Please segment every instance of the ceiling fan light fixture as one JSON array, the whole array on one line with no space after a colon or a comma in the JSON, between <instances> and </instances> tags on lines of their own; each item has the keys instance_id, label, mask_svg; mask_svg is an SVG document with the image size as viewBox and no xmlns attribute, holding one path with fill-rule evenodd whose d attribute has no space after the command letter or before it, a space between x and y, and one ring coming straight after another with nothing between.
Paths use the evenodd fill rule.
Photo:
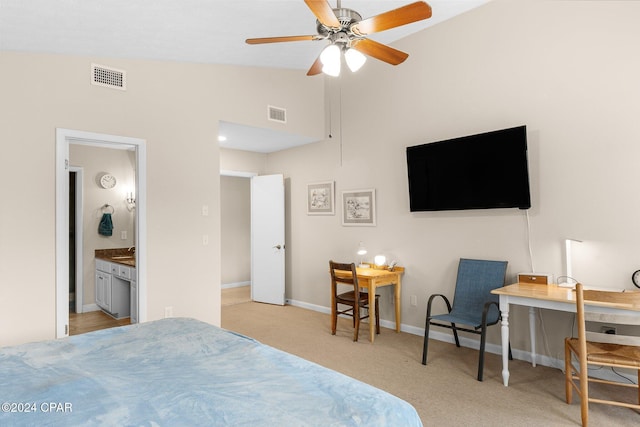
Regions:
<instances>
[{"instance_id":1,"label":"ceiling fan light fixture","mask_svg":"<svg viewBox=\"0 0 640 427\"><path fill-rule=\"evenodd\" d=\"M320 55L320 60L323 65L322 71L326 74L335 77L339 76L340 72L341 58L341 52L339 47L335 44L331 44L325 48Z\"/></svg>"},{"instance_id":2,"label":"ceiling fan light fixture","mask_svg":"<svg viewBox=\"0 0 640 427\"><path fill-rule=\"evenodd\" d=\"M347 65L352 72L356 72L363 66L367 59L365 55L355 49L349 48L344 54Z\"/></svg>"}]
</instances>

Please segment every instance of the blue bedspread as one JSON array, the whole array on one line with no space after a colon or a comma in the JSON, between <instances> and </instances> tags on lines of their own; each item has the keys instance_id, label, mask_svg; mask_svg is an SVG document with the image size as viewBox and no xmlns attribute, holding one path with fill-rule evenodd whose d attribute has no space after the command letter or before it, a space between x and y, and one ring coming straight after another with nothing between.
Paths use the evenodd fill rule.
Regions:
<instances>
[{"instance_id":1,"label":"blue bedspread","mask_svg":"<svg viewBox=\"0 0 640 427\"><path fill-rule=\"evenodd\" d=\"M175 318L104 330L57 340L0 348L0 425L131 426L422 426L414 407L406 402L383 391L303 359L262 344L254 340L193 319Z\"/></svg>"}]
</instances>

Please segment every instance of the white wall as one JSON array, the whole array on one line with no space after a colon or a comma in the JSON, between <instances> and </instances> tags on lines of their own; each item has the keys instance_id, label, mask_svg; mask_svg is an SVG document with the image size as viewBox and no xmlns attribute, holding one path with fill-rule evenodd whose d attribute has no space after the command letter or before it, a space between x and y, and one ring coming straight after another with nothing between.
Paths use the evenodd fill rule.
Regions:
<instances>
[{"instance_id":1,"label":"white wall","mask_svg":"<svg viewBox=\"0 0 640 427\"><path fill-rule=\"evenodd\" d=\"M147 237L148 320L163 318L165 307L172 305L174 316L189 316L215 324L220 324L220 274L219 149L217 141L217 123L221 120L268 128L266 105L276 105L298 112L286 125L289 132L316 137L322 134L323 103L317 103L324 93L323 80L309 79L301 72L241 67L53 55L27 54L2 51L0 55L0 140L5 161L0 169L0 186L4 204L0 227L0 346L55 337L55 129L62 128L146 139L147 155ZM92 61L127 71L127 92L89 85ZM209 206L209 216L202 216L202 205ZM209 236L209 245L202 245L204 233Z\"/></svg>"},{"instance_id":2,"label":"white wall","mask_svg":"<svg viewBox=\"0 0 640 427\"><path fill-rule=\"evenodd\" d=\"M403 282L403 324L423 329L428 295L442 292L452 297L458 258L463 257L509 260L508 281L514 280L515 274L533 270L563 275L564 239L570 237L585 240L574 252L574 276L587 285L631 289L630 274L640 267L636 242L640 240L638 184L640 175L636 159L640 157L640 128L636 125L640 106L640 56L635 54L640 36L640 2L579 2L529 1L515 2L498 0L393 44L411 56L397 68L371 59L357 74L344 73L340 79L328 79L327 101L331 108L333 137L320 143L268 155L268 172L283 172L289 181L289 218L287 298L321 306L329 307L327 262L330 258L354 262L357 243L363 241L371 254L383 253L407 267ZM409 213L405 148L409 146L523 124L527 125L532 202L530 214L533 267L529 255L525 213L516 209L503 210ZM339 203L336 216L306 216L306 184L335 179L337 196L343 189L376 188L377 227L341 227ZM547 336L539 338L539 351L562 360L562 338L571 333L572 316L543 310L542 317ZM526 310L517 307L511 315L512 343L515 349L529 350ZM383 319L393 319L389 292L383 292L381 307ZM492 328L489 342L500 343L499 328ZM408 304L411 294L418 296L418 307Z\"/></svg>"},{"instance_id":3,"label":"white wall","mask_svg":"<svg viewBox=\"0 0 640 427\"><path fill-rule=\"evenodd\" d=\"M251 203L250 178L242 177L221 176L220 181L221 238L221 285L228 285L251 282Z\"/></svg>"}]
</instances>

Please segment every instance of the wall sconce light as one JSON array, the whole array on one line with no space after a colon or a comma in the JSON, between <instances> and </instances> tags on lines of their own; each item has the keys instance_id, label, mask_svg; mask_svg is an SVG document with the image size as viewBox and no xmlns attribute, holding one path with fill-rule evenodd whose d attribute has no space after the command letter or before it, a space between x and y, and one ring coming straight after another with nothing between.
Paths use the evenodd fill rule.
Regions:
<instances>
[{"instance_id":1,"label":"wall sconce light","mask_svg":"<svg viewBox=\"0 0 640 427\"><path fill-rule=\"evenodd\" d=\"M360 258L360 264L357 266L360 268L369 268L369 265L365 264L364 263L363 257L367 254L367 251L363 244L363 242L360 242L358 247L357 254Z\"/></svg>"},{"instance_id":2,"label":"wall sconce light","mask_svg":"<svg viewBox=\"0 0 640 427\"><path fill-rule=\"evenodd\" d=\"M135 207L136 200L133 192L128 192L127 191L125 200L127 204L127 209L130 211L132 211Z\"/></svg>"},{"instance_id":3,"label":"wall sconce light","mask_svg":"<svg viewBox=\"0 0 640 427\"><path fill-rule=\"evenodd\" d=\"M582 240L572 239L565 239L565 260L566 282L560 283L559 282L558 286L563 287L574 287L577 281L572 277L572 246L574 242L582 243Z\"/></svg>"}]
</instances>

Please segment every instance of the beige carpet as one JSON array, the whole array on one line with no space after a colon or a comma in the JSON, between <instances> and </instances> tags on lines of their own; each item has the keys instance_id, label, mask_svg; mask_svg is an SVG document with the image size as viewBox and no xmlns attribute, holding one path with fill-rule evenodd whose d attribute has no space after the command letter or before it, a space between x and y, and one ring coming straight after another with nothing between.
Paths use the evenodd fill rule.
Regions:
<instances>
[{"instance_id":1,"label":"beige carpet","mask_svg":"<svg viewBox=\"0 0 640 427\"><path fill-rule=\"evenodd\" d=\"M222 306L234 305L251 301L251 290L250 286L241 286L237 287L222 289L221 293L222 297Z\"/></svg>"},{"instance_id":2,"label":"beige carpet","mask_svg":"<svg viewBox=\"0 0 640 427\"><path fill-rule=\"evenodd\" d=\"M372 346L367 339L367 324L361 329L359 342L353 342L351 322L347 319L340 319L336 336L330 334L330 319L328 315L291 306L276 306L251 302L222 306L222 327L254 338L263 343L302 357L380 388L409 402L416 408L425 426L580 426L580 404L576 396L572 405L566 405L564 398L564 374L559 370L541 366L534 368L528 363L516 360L510 363L511 378L509 388L502 385L500 355L487 354L485 360L484 383L476 380L478 351L432 340L430 344L428 366L421 365L422 337L383 328ZM630 409L592 404L590 410L590 426L640 426L640 414Z\"/></svg>"}]
</instances>

